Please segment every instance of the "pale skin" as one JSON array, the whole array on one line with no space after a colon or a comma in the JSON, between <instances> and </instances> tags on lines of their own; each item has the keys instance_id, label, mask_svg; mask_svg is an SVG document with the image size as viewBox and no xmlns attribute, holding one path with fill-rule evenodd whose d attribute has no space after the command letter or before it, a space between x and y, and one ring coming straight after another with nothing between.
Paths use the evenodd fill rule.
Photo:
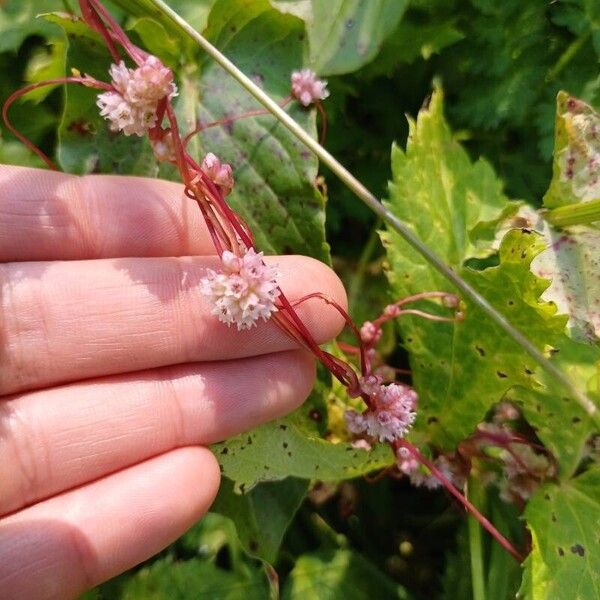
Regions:
<instances>
[{"instance_id":1,"label":"pale skin","mask_svg":"<svg viewBox=\"0 0 600 600\"><path fill-rule=\"evenodd\" d=\"M221 482L218 464L206 446L289 412L302 403L312 388L316 370L312 356L301 350L271 322L241 333L219 322L196 288L207 267L218 268L218 261L196 205L183 195L181 185L157 180L111 176L78 177L47 171L0 165L0 517L0 598L30 600L69 599L152 556L185 532L207 512ZM297 255L268 258L279 266L281 287L292 301L312 292L324 292L345 307L346 295L337 276L320 262ZM313 300L297 310L319 344L336 336L343 324L335 309Z\"/></svg>"}]
</instances>

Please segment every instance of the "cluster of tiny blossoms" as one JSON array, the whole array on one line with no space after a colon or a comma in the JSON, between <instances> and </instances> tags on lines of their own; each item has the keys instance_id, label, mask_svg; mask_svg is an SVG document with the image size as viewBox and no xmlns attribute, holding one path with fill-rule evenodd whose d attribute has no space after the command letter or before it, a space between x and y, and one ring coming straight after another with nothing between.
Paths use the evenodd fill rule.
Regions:
<instances>
[{"instance_id":1,"label":"cluster of tiny blossoms","mask_svg":"<svg viewBox=\"0 0 600 600\"><path fill-rule=\"evenodd\" d=\"M321 100L325 99L329 96L329 92L326 88L327 82L317 78L316 74L309 69L303 69L298 71L294 71L291 76L292 94L303 106L308 106Z\"/></svg>"},{"instance_id":2,"label":"cluster of tiny blossoms","mask_svg":"<svg viewBox=\"0 0 600 600\"><path fill-rule=\"evenodd\" d=\"M116 131L121 131L126 135L132 135L143 136L156 125L158 104L164 97L173 98L177 93L177 88L173 81L173 74L171 70L163 65L159 59L153 56L148 56L142 65L134 69L128 68L123 61L110 67L111 82L114 89L100 94L97 99L97 105L101 109L100 114L109 121L111 130Z\"/></svg>"},{"instance_id":3,"label":"cluster of tiny blossoms","mask_svg":"<svg viewBox=\"0 0 600 600\"><path fill-rule=\"evenodd\" d=\"M253 249L249 249L242 257L238 257L229 251L225 251L222 256L222 272L216 272L209 269L206 276L200 282L200 292L207 297L214 306L212 314L218 316L219 320L229 325L235 323L238 330L249 329L261 318L266 321L277 309L275 302L280 294L276 279L277 272L275 268L266 265L263 260L262 253L256 253Z\"/></svg>"},{"instance_id":4,"label":"cluster of tiny blossoms","mask_svg":"<svg viewBox=\"0 0 600 600\"><path fill-rule=\"evenodd\" d=\"M417 394L411 387L397 383L383 384L381 376L372 375L361 379L361 391L369 397L370 406L363 414L351 409L345 412L346 426L351 433L358 435L367 435L380 441L392 442L404 437L414 422L416 415Z\"/></svg>"}]
</instances>

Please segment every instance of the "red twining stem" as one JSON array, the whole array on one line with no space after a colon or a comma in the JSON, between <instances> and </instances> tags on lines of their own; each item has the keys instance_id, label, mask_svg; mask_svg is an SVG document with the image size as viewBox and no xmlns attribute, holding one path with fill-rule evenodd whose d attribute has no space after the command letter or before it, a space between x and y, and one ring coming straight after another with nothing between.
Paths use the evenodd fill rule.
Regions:
<instances>
[{"instance_id":1,"label":"red twining stem","mask_svg":"<svg viewBox=\"0 0 600 600\"><path fill-rule=\"evenodd\" d=\"M491 536L521 564L526 558L516 549L470 501L455 487L433 463L423 456L419 450L406 440L396 440L392 445L396 456L400 448L405 448L410 454L414 458L421 464L428 468L434 477L445 487L447 491L457 499L465 508L490 534Z\"/></svg>"},{"instance_id":2,"label":"red twining stem","mask_svg":"<svg viewBox=\"0 0 600 600\"><path fill-rule=\"evenodd\" d=\"M12 104L17 100L33 90L46 86L68 83L78 83L83 84L88 87L110 91L113 87L108 84L86 76L87 77L63 77L32 84L22 88L12 93L5 102L2 109L2 116L5 124L9 131L14 135L28 148L40 157L51 170L59 170L56 165L44 152L12 125L8 116L8 112Z\"/></svg>"}]
</instances>

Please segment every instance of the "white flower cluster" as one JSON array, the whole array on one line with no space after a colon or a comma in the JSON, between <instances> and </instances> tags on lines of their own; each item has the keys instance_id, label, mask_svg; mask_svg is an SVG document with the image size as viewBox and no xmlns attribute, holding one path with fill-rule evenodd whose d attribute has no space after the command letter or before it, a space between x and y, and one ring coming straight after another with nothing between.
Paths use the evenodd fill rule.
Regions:
<instances>
[{"instance_id":1,"label":"white flower cluster","mask_svg":"<svg viewBox=\"0 0 600 600\"><path fill-rule=\"evenodd\" d=\"M200 291L215 305L211 313L218 316L219 320L229 325L233 323L237 325L238 330L249 329L256 324L259 318L266 320L278 309L274 304L280 293L276 279L277 272L275 268L266 265L263 260L262 253L256 253L252 248L242 257L237 257L231 252L225 251L222 256L222 272L218 273L210 269L205 277L200 281Z\"/></svg>"},{"instance_id":2,"label":"white flower cluster","mask_svg":"<svg viewBox=\"0 0 600 600\"><path fill-rule=\"evenodd\" d=\"M350 432L359 435L365 434L374 438L378 438L381 442L386 441L390 442L404 437L414 422L416 415L417 394L412 388L406 385L395 383L383 385L381 377L371 376L361 380L361 388L363 392L369 395L372 405L369 409L362 413L351 410L346 411L345 418L347 427Z\"/></svg>"},{"instance_id":3,"label":"white flower cluster","mask_svg":"<svg viewBox=\"0 0 600 600\"><path fill-rule=\"evenodd\" d=\"M329 96L329 92L326 88L327 82L318 78L316 74L309 69L303 69L298 71L294 71L291 76L291 87L292 95L304 106L309 106L311 103L323 100Z\"/></svg>"},{"instance_id":4,"label":"white flower cluster","mask_svg":"<svg viewBox=\"0 0 600 600\"><path fill-rule=\"evenodd\" d=\"M148 56L143 65L134 69L128 68L122 60L118 65L112 64L109 71L112 81L113 90L98 95L97 102L101 115L110 122L110 128L114 131L121 131L126 135L135 135L142 136L150 129L156 125L156 112L159 101L166 97L171 98L177 94L177 89L173 81L173 74L171 70L163 65L159 59L153 56Z\"/></svg>"}]
</instances>

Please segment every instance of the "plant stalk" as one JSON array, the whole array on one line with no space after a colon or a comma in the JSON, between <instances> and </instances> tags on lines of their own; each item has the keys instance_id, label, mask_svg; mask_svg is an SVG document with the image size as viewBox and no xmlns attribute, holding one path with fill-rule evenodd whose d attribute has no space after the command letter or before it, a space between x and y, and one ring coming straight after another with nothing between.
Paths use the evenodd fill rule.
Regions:
<instances>
[{"instance_id":1,"label":"plant stalk","mask_svg":"<svg viewBox=\"0 0 600 600\"><path fill-rule=\"evenodd\" d=\"M393 229L432 266L459 290L463 295L484 312L507 334L529 354L533 360L537 363L576 400L596 424L600 428L600 417L598 409L592 401L572 383L566 374L554 364L549 361L538 349L476 290L455 272L432 250L416 236L409 226L392 213L355 177L316 140L311 137L303 128L257 85L223 54L174 11L162 0L147 0L197 44L247 91L259 102L308 148L360 199Z\"/></svg>"},{"instance_id":2,"label":"plant stalk","mask_svg":"<svg viewBox=\"0 0 600 600\"><path fill-rule=\"evenodd\" d=\"M472 584L473 600L486 600L486 596L483 557L483 547L482 530L477 521L471 514L468 519L468 530L471 568L471 580ZM469 480L469 498L476 507L483 510L483 506L484 494L478 481L473 476Z\"/></svg>"},{"instance_id":3,"label":"plant stalk","mask_svg":"<svg viewBox=\"0 0 600 600\"><path fill-rule=\"evenodd\" d=\"M584 224L589 224L595 221L600 221L600 199L558 207L547 211L544 215L548 222L557 227L563 227Z\"/></svg>"}]
</instances>

